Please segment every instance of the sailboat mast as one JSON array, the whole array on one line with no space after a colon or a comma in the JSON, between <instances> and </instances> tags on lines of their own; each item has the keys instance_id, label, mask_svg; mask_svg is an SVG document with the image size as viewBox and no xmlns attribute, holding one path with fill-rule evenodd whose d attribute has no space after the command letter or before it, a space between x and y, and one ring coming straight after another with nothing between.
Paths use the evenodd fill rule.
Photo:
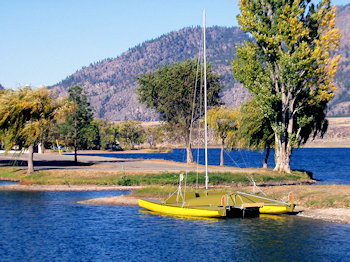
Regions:
<instances>
[{"instance_id":1,"label":"sailboat mast","mask_svg":"<svg viewBox=\"0 0 350 262\"><path fill-rule=\"evenodd\" d=\"M204 8L203 10L203 56L204 76L204 110L205 116L204 114L205 120L205 125L204 129L205 133L204 140L205 138L205 187L207 191L208 189L208 184L209 180L208 175L208 136L207 115L207 87L206 66L206 13Z\"/></svg>"}]
</instances>

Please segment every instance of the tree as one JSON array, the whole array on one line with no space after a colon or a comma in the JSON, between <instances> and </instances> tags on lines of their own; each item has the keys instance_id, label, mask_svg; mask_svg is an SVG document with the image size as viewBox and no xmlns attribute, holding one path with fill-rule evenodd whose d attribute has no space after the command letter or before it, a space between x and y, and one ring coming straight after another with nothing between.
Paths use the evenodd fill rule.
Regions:
<instances>
[{"instance_id":1,"label":"tree","mask_svg":"<svg viewBox=\"0 0 350 262\"><path fill-rule=\"evenodd\" d=\"M68 95L67 114L65 120L59 127L60 133L64 136L66 140L69 145L73 146L74 150L74 161L77 162L77 152L78 148L85 148L88 143L86 139L85 133L90 133L91 129L93 129L91 125L93 118L92 108L90 104L87 99L87 95L86 95L81 87L77 86L73 86L68 90L69 96Z\"/></svg>"},{"instance_id":2,"label":"tree","mask_svg":"<svg viewBox=\"0 0 350 262\"><path fill-rule=\"evenodd\" d=\"M265 150L265 156L263 162L263 169L268 167L267 163L270 152L270 150L274 143L274 132L272 128L271 123L268 118L265 117L264 114L256 100L251 98L247 101L240 107L239 116L238 138L237 139L241 147L250 149L255 150Z\"/></svg>"},{"instance_id":3,"label":"tree","mask_svg":"<svg viewBox=\"0 0 350 262\"><path fill-rule=\"evenodd\" d=\"M165 131L163 126L161 125L157 126L149 126L145 128L146 140L147 144L148 142L150 146L150 148L155 148L157 144L163 142L164 134Z\"/></svg>"},{"instance_id":4,"label":"tree","mask_svg":"<svg viewBox=\"0 0 350 262\"><path fill-rule=\"evenodd\" d=\"M193 162L190 140L190 128L192 123L203 116L204 111L200 109L202 99L200 94L202 94L201 80L198 76L198 68L196 60L188 60L160 67L154 72L144 74L138 77L139 88L137 90L139 101L144 104L149 108L153 108L156 112L160 114L161 119L167 122L185 141L187 149L187 162ZM221 87L219 81L219 76L212 72L211 66L207 64L207 75L208 105L211 106L219 105L219 94Z\"/></svg>"},{"instance_id":5,"label":"tree","mask_svg":"<svg viewBox=\"0 0 350 262\"><path fill-rule=\"evenodd\" d=\"M85 129L84 127L84 131L82 135L81 146L81 148L91 150L99 150L101 147L101 135L100 135L98 123L93 120Z\"/></svg>"},{"instance_id":6,"label":"tree","mask_svg":"<svg viewBox=\"0 0 350 262\"><path fill-rule=\"evenodd\" d=\"M214 107L208 111L208 127L214 130L216 140L221 140L220 164L220 166L224 166L224 150L226 146L226 140L230 134L233 135L232 133L237 129L237 125L236 121L238 117L238 112L233 109L231 110L226 107L222 106L223 107Z\"/></svg>"},{"instance_id":7,"label":"tree","mask_svg":"<svg viewBox=\"0 0 350 262\"><path fill-rule=\"evenodd\" d=\"M315 1L303 0L288 1L284 0L240 0L241 15L237 16L241 29L245 32L249 32L254 39L245 42L242 46L237 48L237 58L233 60L234 77L246 87L257 102L265 117L269 119L274 132L275 142L275 170L283 172L291 172L290 163L292 148L299 146L310 138L319 134L323 135L327 127L326 112L328 102L333 96L336 89L333 82L340 56L332 56L333 51L337 49L340 35L335 27L335 7L330 6L330 0L324 0L315 5Z\"/></svg>"},{"instance_id":8,"label":"tree","mask_svg":"<svg viewBox=\"0 0 350 262\"><path fill-rule=\"evenodd\" d=\"M139 145L145 141L145 132L142 126L140 121L125 121L120 124L119 129L119 136L121 140L125 145L127 148L134 149L135 145Z\"/></svg>"},{"instance_id":9,"label":"tree","mask_svg":"<svg viewBox=\"0 0 350 262\"><path fill-rule=\"evenodd\" d=\"M15 91L7 91L0 96L0 128L5 144L5 149L9 150L16 144L23 147L27 147L29 151L28 156L28 173L34 172L33 157L34 149L34 145L42 140L42 138L46 133L50 123L54 118L56 110L58 106L50 95L48 90L44 88L33 90L29 87L25 87Z\"/></svg>"}]
</instances>

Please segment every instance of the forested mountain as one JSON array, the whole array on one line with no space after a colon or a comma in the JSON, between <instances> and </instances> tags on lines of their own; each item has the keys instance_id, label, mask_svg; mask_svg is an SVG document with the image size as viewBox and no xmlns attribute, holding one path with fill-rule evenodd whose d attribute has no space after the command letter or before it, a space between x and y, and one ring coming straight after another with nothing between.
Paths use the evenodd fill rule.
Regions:
<instances>
[{"instance_id":1,"label":"forested mountain","mask_svg":"<svg viewBox=\"0 0 350 262\"><path fill-rule=\"evenodd\" d=\"M136 77L140 74L153 70L162 65L197 57L201 40L201 27L191 27L172 32L134 47L125 52L116 58L111 58L95 63L83 68L52 87L60 95L65 95L69 86L78 85L84 88L88 95L91 103L95 109L95 116L112 120L157 120L157 115L151 110L147 109L137 101L135 90L137 86ZM213 66L214 71L221 75L222 91L222 100L227 106L238 105L248 96L247 91L234 81L231 68L231 61L235 53L235 46L240 44L249 37L235 27L229 28L216 26L207 28L207 59ZM350 114L350 71L349 62L350 48L349 33L350 5L338 8L337 24L343 34L340 46L340 53L342 57L338 73L336 78L339 88L330 108L330 115Z\"/></svg>"},{"instance_id":2,"label":"forested mountain","mask_svg":"<svg viewBox=\"0 0 350 262\"><path fill-rule=\"evenodd\" d=\"M179 31L175 31L153 40L149 41L130 49L118 57L113 59L109 59L93 64L78 71L53 87L61 94L65 93L68 88L73 85L81 85L89 95L90 100L96 111L94 116L114 120L134 119L137 120L155 120L157 117L153 111L145 109L145 107L138 102L134 91L137 86L137 82L136 77L140 74L148 71L153 70L162 65L171 63L198 56L200 40L202 35L200 27L193 28L185 28ZM231 61L235 52L235 45L240 43L248 37L237 28L212 27L207 29L207 60L213 64L214 70L222 76L222 83L224 87L224 96L225 102L236 103L245 97L247 93L240 88L233 96L232 88L234 81L231 72Z\"/></svg>"},{"instance_id":3,"label":"forested mountain","mask_svg":"<svg viewBox=\"0 0 350 262\"><path fill-rule=\"evenodd\" d=\"M0 84L0 90L5 88Z\"/></svg>"}]
</instances>

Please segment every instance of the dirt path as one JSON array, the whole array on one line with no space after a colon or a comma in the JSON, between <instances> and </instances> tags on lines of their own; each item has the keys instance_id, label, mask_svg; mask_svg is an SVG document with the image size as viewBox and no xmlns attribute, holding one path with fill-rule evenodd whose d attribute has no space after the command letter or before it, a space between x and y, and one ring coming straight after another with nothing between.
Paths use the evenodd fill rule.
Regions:
<instances>
[{"instance_id":1,"label":"dirt path","mask_svg":"<svg viewBox=\"0 0 350 262\"><path fill-rule=\"evenodd\" d=\"M106 171L118 171L134 173L142 172L143 173L167 172L194 171L204 172L204 166L195 164L189 164L166 160L154 159L147 160L141 159L132 159L118 158L114 156L114 153L102 152L104 154L113 154L114 157L96 156L85 155L92 152L89 151L84 151L83 153L78 155L78 163L74 163L72 154L66 154L60 155L56 153L34 154L34 164L35 170L71 169L97 170ZM27 154L23 154L20 156L0 154L0 166L11 165L14 161L18 165L24 168L27 166ZM235 167L228 167L210 166L210 171L215 172L253 172L258 169L253 168L245 168L243 169ZM258 172L263 172L260 168ZM93 150L92 153L96 153Z\"/></svg>"}]
</instances>

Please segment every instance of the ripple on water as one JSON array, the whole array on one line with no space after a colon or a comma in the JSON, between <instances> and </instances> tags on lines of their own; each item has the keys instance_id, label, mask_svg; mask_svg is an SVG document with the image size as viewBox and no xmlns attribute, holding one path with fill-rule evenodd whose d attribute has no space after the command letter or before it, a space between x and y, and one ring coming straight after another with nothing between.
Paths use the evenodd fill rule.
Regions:
<instances>
[{"instance_id":1,"label":"ripple on water","mask_svg":"<svg viewBox=\"0 0 350 262\"><path fill-rule=\"evenodd\" d=\"M79 205L75 201L112 195L120 195L128 192L88 192L0 192L0 261L257 261L343 261L349 255L350 237L350 226L323 222L292 216L263 216L259 218L239 219L189 219L167 216L162 216L142 211L139 207L117 206Z\"/></svg>"}]
</instances>

